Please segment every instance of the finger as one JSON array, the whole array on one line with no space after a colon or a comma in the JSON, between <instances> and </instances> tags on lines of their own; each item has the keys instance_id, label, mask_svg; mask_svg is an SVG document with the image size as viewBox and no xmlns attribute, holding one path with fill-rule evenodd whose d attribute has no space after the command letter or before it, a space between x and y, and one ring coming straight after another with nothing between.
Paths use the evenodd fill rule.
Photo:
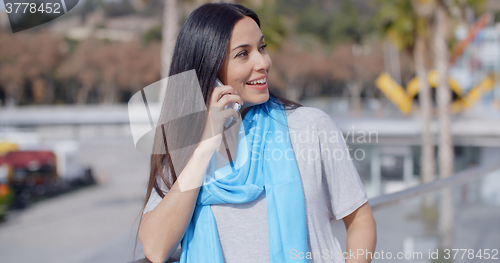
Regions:
<instances>
[{"instance_id":1,"label":"finger","mask_svg":"<svg viewBox=\"0 0 500 263\"><path fill-rule=\"evenodd\" d=\"M211 100L211 101L213 104L217 102L222 96L222 95L226 93L231 94L237 94L236 90L234 90L231 86L227 85L223 86L220 86L215 88L212 93Z\"/></svg>"},{"instance_id":2,"label":"finger","mask_svg":"<svg viewBox=\"0 0 500 263\"><path fill-rule=\"evenodd\" d=\"M243 101L240 96L236 95L231 95L229 94L224 96L217 102L217 106L224 107L230 103L233 102L240 104L240 106L243 106Z\"/></svg>"}]
</instances>

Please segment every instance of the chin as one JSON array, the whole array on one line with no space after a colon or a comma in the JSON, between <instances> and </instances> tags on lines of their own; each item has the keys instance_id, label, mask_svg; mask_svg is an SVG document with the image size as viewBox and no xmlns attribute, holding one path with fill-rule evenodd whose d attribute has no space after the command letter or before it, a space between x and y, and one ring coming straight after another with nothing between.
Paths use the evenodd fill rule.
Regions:
<instances>
[{"instance_id":1,"label":"chin","mask_svg":"<svg viewBox=\"0 0 500 263\"><path fill-rule=\"evenodd\" d=\"M269 99L269 95L267 92L266 94L262 94L255 96L251 102L251 103L256 105L264 103L268 101Z\"/></svg>"}]
</instances>

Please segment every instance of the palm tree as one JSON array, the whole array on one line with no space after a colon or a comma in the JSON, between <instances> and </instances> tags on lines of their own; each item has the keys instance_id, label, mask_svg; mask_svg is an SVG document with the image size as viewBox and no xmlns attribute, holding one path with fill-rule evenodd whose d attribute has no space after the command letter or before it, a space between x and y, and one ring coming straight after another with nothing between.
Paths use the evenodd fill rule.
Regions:
<instances>
[{"instance_id":1,"label":"palm tree","mask_svg":"<svg viewBox=\"0 0 500 263\"><path fill-rule=\"evenodd\" d=\"M448 83L449 58L448 41L446 37L448 33L448 19L447 6L440 0L437 5L435 12L435 18L436 22L435 27L434 41L435 45L435 67L439 77L437 88L437 96L438 114L440 122L439 162L440 166L440 175L442 179L450 176L453 174L453 161L454 157L452 145L452 139L450 125L450 112L451 90Z\"/></svg>"},{"instance_id":2,"label":"palm tree","mask_svg":"<svg viewBox=\"0 0 500 263\"><path fill-rule=\"evenodd\" d=\"M422 135L421 176L424 184L435 180L435 160L434 145L430 125L432 118L432 101L430 87L427 78L427 67L426 59L432 51L428 47L431 36L428 32L431 28L430 26L435 5L435 1L431 0L407 0L401 1L383 0L379 0L380 7L378 16L382 21L382 34L386 37L401 50L406 49L412 52L416 74L420 84L419 93L419 99L421 115ZM428 200L427 205L431 205Z\"/></svg>"},{"instance_id":3,"label":"palm tree","mask_svg":"<svg viewBox=\"0 0 500 263\"><path fill-rule=\"evenodd\" d=\"M419 93L419 97L422 131L421 176L424 184L435 180L435 158L434 145L432 133L430 126L432 119L432 104L431 88L427 80L428 72L426 68L426 54L432 53L427 46L431 35L427 32L431 29L430 23L435 5L435 1L428 1L412 0L412 4L417 15L415 46L413 52L414 61L416 74L420 84ZM430 207L434 204L432 198L427 198L425 202L425 206Z\"/></svg>"},{"instance_id":4,"label":"palm tree","mask_svg":"<svg viewBox=\"0 0 500 263\"><path fill-rule=\"evenodd\" d=\"M434 36L435 52L435 66L438 74L437 99L440 133L439 136L439 157L440 177L445 178L450 177L453 173L454 156L452 138L450 126L450 112L451 90L448 84L448 69L449 59L447 41L446 37L447 33L447 19L448 21L447 7L442 1L438 1L435 11L435 32ZM453 194L452 189L444 189L441 193L440 204L439 225L440 247L443 249L449 249L453 246L454 210Z\"/></svg>"},{"instance_id":5,"label":"palm tree","mask_svg":"<svg viewBox=\"0 0 500 263\"><path fill-rule=\"evenodd\" d=\"M443 0L436 0L435 17L434 42L435 53L435 67L438 74L437 97L438 111L440 132L439 139L439 156L440 178L446 178L451 176L454 172L454 153L450 123L450 113L451 91L448 82L449 58L449 51L448 46L451 33L453 29L452 22L462 22L465 20L459 15L452 16L452 7L456 10L464 9L468 6L473 7L484 6L486 0L475 0L447 2ZM440 247L444 249L449 249L453 247L454 231L454 200L452 187L442 190L440 202L439 232L440 240Z\"/></svg>"},{"instance_id":6,"label":"palm tree","mask_svg":"<svg viewBox=\"0 0 500 263\"><path fill-rule=\"evenodd\" d=\"M168 77L169 68L173 52L175 45L176 39L179 29L179 9L177 0L165 0L164 3L163 19L162 36L162 52L161 56L162 60L161 77L164 78Z\"/></svg>"}]
</instances>

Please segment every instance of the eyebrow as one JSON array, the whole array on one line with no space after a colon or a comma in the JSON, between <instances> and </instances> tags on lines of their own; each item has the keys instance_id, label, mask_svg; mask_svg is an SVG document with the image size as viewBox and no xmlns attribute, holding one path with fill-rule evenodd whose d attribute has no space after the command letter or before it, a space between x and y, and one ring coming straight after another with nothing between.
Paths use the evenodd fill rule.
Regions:
<instances>
[{"instance_id":1,"label":"eyebrow","mask_svg":"<svg viewBox=\"0 0 500 263\"><path fill-rule=\"evenodd\" d=\"M233 51L238 48L243 47L247 47L251 45L248 44L242 44L244 45L240 45L232 49L232 51ZM259 41L260 42L264 39L264 35L262 35Z\"/></svg>"}]
</instances>

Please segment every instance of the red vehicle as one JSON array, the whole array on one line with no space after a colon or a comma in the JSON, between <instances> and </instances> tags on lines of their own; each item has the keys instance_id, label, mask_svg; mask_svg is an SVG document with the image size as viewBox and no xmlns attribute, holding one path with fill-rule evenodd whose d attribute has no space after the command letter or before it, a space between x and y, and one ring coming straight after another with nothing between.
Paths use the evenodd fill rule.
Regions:
<instances>
[{"instance_id":1,"label":"red vehicle","mask_svg":"<svg viewBox=\"0 0 500 263\"><path fill-rule=\"evenodd\" d=\"M90 184L94 183L93 177L89 168L81 172L85 175L77 181L72 181L68 182L64 180L58 175L57 162L57 156L51 151L46 150L30 151L23 151L18 150L12 151L0 157L0 166L6 164L9 168L8 177L8 184L15 194L14 206L20 208L24 207L28 200L37 199L41 197L50 196L57 194L70 189L76 186L84 184Z\"/></svg>"}]
</instances>

